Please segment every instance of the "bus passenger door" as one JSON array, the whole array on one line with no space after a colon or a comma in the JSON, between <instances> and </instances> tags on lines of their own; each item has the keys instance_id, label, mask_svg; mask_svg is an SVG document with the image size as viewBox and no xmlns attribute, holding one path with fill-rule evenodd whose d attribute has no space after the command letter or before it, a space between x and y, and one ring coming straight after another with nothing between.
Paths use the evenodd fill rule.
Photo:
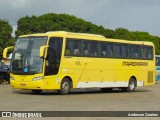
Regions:
<instances>
[{"instance_id":1,"label":"bus passenger door","mask_svg":"<svg viewBox=\"0 0 160 120\"><path fill-rule=\"evenodd\" d=\"M50 38L49 43L48 53L47 55L45 67L45 76L48 87L54 88L53 87L53 85L57 84L55 83L56 75L58 74L61 60L62 46L63 38L57 37L52 37L54 38Z\"/></svg>"}]
</instances>

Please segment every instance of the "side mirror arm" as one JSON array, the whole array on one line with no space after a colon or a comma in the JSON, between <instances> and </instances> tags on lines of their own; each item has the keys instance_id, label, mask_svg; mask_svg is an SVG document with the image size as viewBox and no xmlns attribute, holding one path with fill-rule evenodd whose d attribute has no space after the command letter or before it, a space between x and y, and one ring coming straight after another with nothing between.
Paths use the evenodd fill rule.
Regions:
<instances>
[{"instance_id":1,"label":"side mirror arm","mask_svg":"<svg viewBox=\"0 0 160 120\"><path fill-rule=\"evenodd\" d=\"M41 46L40 49L40 53L39 54L40 58L46 58L47 56L47 50L49 46L47 45L43 46Z\"/></svg>"},{"instance_id":2,"label":"side mirror arm","mask_svg":"<svg viewBox=\"0 0 160 120\"><path fill-rule=\"evenodd\" d=\"M7 54L9 50L14 49L14 46L12 46L5 48L3 51L3 58L7 58Z\"/></svg>"}]
</instances>

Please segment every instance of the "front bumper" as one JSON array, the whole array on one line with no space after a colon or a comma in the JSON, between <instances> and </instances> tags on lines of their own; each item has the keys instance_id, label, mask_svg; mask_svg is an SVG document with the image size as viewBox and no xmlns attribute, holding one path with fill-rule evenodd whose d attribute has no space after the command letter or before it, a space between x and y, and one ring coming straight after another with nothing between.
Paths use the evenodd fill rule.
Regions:
<instances>
[{"instance_id":1,"label":"front bumper","mask_svg":"<svg viewBox=\"0 0 160 120\"><path fill-rule=\"evenodd\" d=\"M37 81L25 82L21 82L13 80L10 80L11 87L15 89L26 89L30 90L34 89L39 90L44 90L45 89L44 84L45 83L41 80Z\"/></svg>"}]
</instances>

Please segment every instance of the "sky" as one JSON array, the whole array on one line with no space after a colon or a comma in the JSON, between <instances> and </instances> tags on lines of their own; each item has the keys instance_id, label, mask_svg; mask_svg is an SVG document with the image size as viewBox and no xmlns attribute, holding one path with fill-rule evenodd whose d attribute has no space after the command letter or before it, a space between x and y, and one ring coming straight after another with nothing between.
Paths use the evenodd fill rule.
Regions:
<instances>
[{"instance_id":1,"label":"sky","mask_svg":"<svg viewBox=\"0 0 160 120\"><path fill-rule=\"evenodd\" d=\"M117 28L124 28L129 30L130 31L142 31L147 32L152 35L160 36L160 0L0 0L0 19L4 19L8 20L15 30L17 25L17 20L22 17L35 15L37 16L42 15L48 13L54 13L61 14L63 13L76 16L97 25L101 25L106 28L109 29L115 30Z\"/></svg>"}]
</instances>

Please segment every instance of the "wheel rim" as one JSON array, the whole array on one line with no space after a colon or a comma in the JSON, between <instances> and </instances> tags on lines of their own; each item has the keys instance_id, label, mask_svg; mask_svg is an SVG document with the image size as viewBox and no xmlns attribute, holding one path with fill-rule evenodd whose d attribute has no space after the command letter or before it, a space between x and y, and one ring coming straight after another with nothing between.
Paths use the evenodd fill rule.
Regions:
<instances>
[{"instance_id":1,"label":"wheel rim","mask_svg":"<svg viewBox=\"0 0 160 120\"><path fill-rule=\"evenodd\" d=\"M135 87L135 85L133 81L132 80L129 84L129 87L132 91Z\"/></svg>"},{"instance_id":2,"label":"wheel rim","mask_svg":"<svg viewBox=\"0 0 160 120\"><path fill-rule=\"evenodd\" d=\"M62 89L64 92L68 92L69 88L69 83L68 82L64 82L62 86Z\"/></svg>"}]
</instances>

